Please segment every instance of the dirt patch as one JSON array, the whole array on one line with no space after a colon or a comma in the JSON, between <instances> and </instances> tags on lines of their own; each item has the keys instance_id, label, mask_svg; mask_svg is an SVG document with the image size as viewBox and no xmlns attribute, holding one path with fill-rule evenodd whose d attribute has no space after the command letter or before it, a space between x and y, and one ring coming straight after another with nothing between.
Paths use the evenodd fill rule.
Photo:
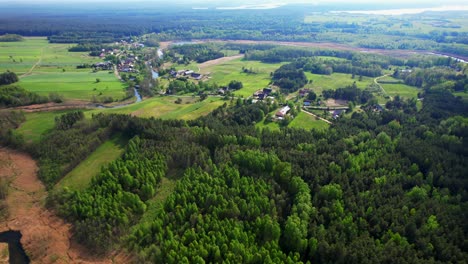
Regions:
<instances>
[{"instance_id":1,"label":"dirt patch","mask_svg":"<svg viewBox=\"0 0 468 264\"><path fill-rule=\"evenodd\" d=\"M69 109L84 108L88 108L94 106L88 102L84 101L76 100L70 100L63 103L53 103L53 102L41 104L36 104L25 106L15 107L11 109L19 110L23 110L25 112L33 112L52 111Z\"/></svg>"},{"instance_id":2,"label":"dirt patch","mask_svg":"<svg viewBox=\"0 0 468 264\"><path fill-rule=\"evenodd\" d=\"M240 54L236 55L227 57L223 57L218 59L212 60L207 61L198 65L198 66L201 72L202 71L207 68L213 66L220 64L237 59L245 57L244 56L244 54Z\"/></svg>"},{"instance_id":3,"label":"dirt patch","mask_svg":"<svg viewBox=\"0 0 468 264\"><path fill-rule=\"evenodd\" d=\"M347 107L348 105L348 101L344 100L334 99L327 99L325 103L327 107Z\"/></svg>"},{"instance_id":4,"label":"dirt patch","mask_svg":"<svg viewBox=\"0 0 468 264\"><path fill-rule=\"evenodd\" d=\"M109 258L97 258L89 255L86 250L71 242L71 225L65 222L44 207L45 200L47 193L44 186L37 177L37 167L36 163L29 155L0 147L0 176L9 180L10 184L9 192L6 199L6 203L8 210L8 214L4 220L0 223L0 232L11 230L16 230L22 233L21 242L25 250L31 259L33 263L113 263ZM116 256L121 260L123 257Z\"/></svg>"}]
</instances>

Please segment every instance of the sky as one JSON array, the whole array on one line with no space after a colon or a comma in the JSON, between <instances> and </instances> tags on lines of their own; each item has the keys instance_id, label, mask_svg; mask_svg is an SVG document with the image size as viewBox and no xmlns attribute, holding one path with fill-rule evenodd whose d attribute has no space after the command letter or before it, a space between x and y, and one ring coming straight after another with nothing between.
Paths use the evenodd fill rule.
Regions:
<instances>
[{"instance_id":1,"label":"sky","mask_svg":"<svg viewBox=\"0 0 468 264\"><path fill-rule=\"evenodd\" d=\"M201 5L206 4L215 5L217 4L222 5L228 3L234 5L247 5L263 3L277 3L281 4L294 3L309 3L320 4L335 3L358 4L363 4L367 3L375 5L382 4L400 4L405 5L409 4L413 5L417 4L424 5L451 5L455 4L462 5L466 5L466 0L390 0L392 1L384 0L308 0L247 0L249 1L243 0L175 0L170 3L181 4L186 4ZM36 4L47 3L82 3L89 2L87 3L104 2L128 2L128 0L13 0L0 0L0 3L32 3ZM134 0L130 2L163 3L167 3L167 0Z\"/></svg>"}]
</instances>

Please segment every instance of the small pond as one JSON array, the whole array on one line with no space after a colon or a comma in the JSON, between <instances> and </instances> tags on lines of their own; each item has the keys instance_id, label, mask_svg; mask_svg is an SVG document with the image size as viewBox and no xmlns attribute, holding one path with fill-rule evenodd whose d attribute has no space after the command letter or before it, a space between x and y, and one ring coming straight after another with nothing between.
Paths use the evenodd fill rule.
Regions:
<instances>
[{"instance_id":1,"label":"small pond","mask_svg":"<svg viewBox=\"0 0 468 264\"><path fill-rule=\"evenodd\" d=\"M30 263L29 257L26 254L21 244L20 240L22 236L20 232L16 231L8 231L0 233L0 243L8 243L9 259L9 263L12 264L21 264Z\"/></svg>"}]
</instances>

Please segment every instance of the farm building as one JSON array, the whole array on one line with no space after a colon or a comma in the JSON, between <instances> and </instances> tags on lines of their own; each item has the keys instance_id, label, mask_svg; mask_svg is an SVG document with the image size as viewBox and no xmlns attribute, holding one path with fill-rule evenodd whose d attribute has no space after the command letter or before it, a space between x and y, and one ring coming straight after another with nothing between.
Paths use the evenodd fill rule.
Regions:
<instances>
[{"instance_id":1,"label":"farm building","mask_svg":"<svg viewBox=\"0 0 468 264\"><path fill-rule=\"evenodd\" d=\"M279 110L275 115L277 116L275 117L279 117L283 118L290 110L290 107L289 106L285 106Z\"/></svg>"}]
</instances>

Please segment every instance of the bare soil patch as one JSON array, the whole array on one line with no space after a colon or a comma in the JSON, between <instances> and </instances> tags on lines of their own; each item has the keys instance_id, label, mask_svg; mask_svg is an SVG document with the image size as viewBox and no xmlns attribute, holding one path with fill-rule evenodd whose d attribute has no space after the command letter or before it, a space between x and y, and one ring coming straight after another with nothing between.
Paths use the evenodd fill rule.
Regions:
<instances>
[{"instance_id":1,"label":"bare soil patch","mask_svg":"<svg viewBox=\"0 0 468 264\"><path fill-rule=\"evenodd\" d=\"M0 232L11 230L16 230L22 233L21 243L33 263L114 263L108 258L98 258L90 255L86 250L71 242L71 225L67 223L52 212L44 207L45 200L47 193L44 186L37 177L37 172L38 168L34 160L29 155L8 149L4 148L0 148L0 176L9 180L10 184L9 192L6 199L6 203L8 210L8 215L4 218L0 224ZM117 259L124 259L124 257L117 256Z\"/></svg>"},{"instance_id":2,"label":"bare soil patch","mask_svg":"<svg viewBox=\"0 0 468 264\"><path fill-rule=\"evenodd\" d=\"M348 105L348 101L344 100L334 99L327 99L325 103L327 107L347 107Z\"/></svg>"}]
</instances>

